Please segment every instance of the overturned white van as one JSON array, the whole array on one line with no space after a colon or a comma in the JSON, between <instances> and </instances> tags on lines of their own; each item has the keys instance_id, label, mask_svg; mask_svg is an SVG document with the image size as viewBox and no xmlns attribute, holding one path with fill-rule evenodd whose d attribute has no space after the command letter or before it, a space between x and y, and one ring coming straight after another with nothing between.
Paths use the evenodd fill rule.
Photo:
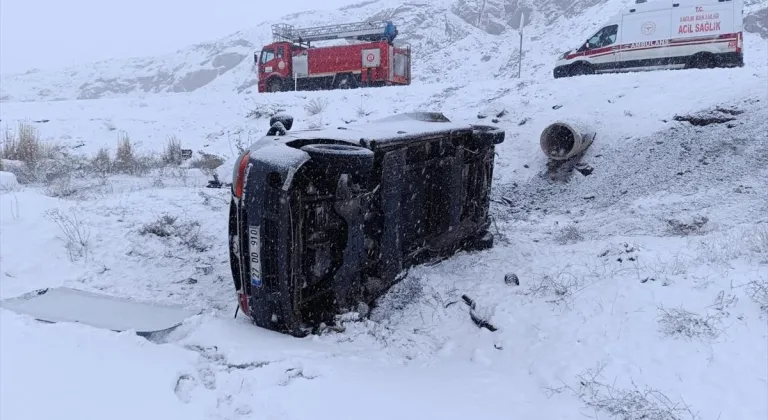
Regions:
<instances>
[{"instance_id":1,"label":"overturned white van","mask_svg":"<svg viewBox=\"0 0 768 420\"><path fill-rule=\"evenodd\" d=\"M553 72L555 78L600 73L689 68L739 67L744 66L742 29L743 25L743 0L660 0L654 1L636 0L635 4L623 9L577 49L566 52L559 57Z\"/></svg>"}]
</instances>

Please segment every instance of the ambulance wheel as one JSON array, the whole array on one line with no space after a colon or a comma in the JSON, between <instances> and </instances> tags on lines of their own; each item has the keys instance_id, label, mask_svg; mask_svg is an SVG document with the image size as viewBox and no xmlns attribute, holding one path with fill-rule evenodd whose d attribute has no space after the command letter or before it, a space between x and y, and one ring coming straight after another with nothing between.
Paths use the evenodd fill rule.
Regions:
<instances>
[{"instance_id":1,"label":"ambulance wheel","mask_svg":"<svg viewBox=\"0 0 768 420\"><path fill-rule=\"evenodd\" d=\"M347 74L342 74L344 75L339 75L336 81L336 89L353 89L358 87L357 81L353 75Z\"/></svg>"},{"instance_id":2,"label":"ambulance wheel","mask_svg":"<svg viewBox=\"0 0 768 420\"><path fill-rule=\"evenodd\" d=\"M709 53L700 53L692 56L686 66L687 68L692 69L703 69L714 68L716 65L716 59L714 55Z\"/></svg>"},{"instance_id":3,"label":"ambulance wheel","mask_svg":"<svg viewBox=\"0 0 768 420\"><path fill-rule=\"evenodd\" d=\"M283 90L283 85L281 80L277 78L272 78L268 83L268 88L269 92L279 92Z\"/></svg>"},{"instance_id":4,"label":"ambulance wheel","mask_svg":"<svg viewBox=\"0 0 768 420\"><path fill-rule=\"evenodd\" d=\"M589 75L594 74L594 69L587 63L576 63L571 66L570 72L570 76L576 76Z\"/></svg>"}]
</instances>

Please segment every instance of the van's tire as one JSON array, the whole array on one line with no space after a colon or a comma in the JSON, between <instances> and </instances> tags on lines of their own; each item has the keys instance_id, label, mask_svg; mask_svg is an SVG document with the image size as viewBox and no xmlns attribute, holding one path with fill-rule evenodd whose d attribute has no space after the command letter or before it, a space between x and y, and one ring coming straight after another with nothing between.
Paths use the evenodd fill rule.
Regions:
<instances>
[{"instance_id":1,"label":"van's tire","mask_svg":"<svg viewBox=\"0 0 768 420\"><path fill-rule=\"evenodd\" d=\"M268 82L268 91L274 93L283 91L283 84L281 80L276 77L271 79Z\"/></svg>"},{"instance_id":2,"label":"van's tire","mask_svg":"<svg viewBox=\"0 0 768 420\"><path fill-rule=\"evenodd\" d=\"M365 175L369 173L373 167L374 157L374 152L365 148L352 145L342 144L321 144L312 144L301 147L301 150L307 153L318 168L329 170L333 172Z\"/></svg>"},{"instance_id":3,"label":"van's tire","mask_svg":"<svg viewBox=\"0 0 768 420\"><path fill-rule=\"evenodd\" d=\"M686 69L708 69L715 68L717 64L717 60L714 54L708 53L697 53L692 56L688 61L686 65Z\"/></svg>"},{"instance_id":4,"label":"van's tire","mask_svg":"<svg viewBox=\"0 0 768 420\"><path fill-rule=\"evenodd\" d=\"M586 75L590 75L594 74L594 70L592 66L588 63L583 62L579 62L571 65L569 75L570 77Z\"/></svg>"},{"instance_id":5,"label":"van's tire","mask_svg":"<svg viewBox=\"0 0 768 420\"><path fill-rule=\"evenodd\" d=\"M354 89L358 87L358 83L356 78L351 74L342 74L338 75L335 81L334 86L335 89Z\"/></svg>"}]
</instances>

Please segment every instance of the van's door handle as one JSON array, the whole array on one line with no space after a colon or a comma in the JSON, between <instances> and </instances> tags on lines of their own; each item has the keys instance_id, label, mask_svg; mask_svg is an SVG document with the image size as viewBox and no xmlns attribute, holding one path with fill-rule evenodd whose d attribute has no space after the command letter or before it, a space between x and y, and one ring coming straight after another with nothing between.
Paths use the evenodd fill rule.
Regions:
<instances>
[{"instance_id":1,"label":"van's door handle","mask_svg":"<svg viewBox=\"0 0 768 420\"><path fill-rule=\"evenodd\" d=\"M636 11L636 9L630 9L629 12L631 13Z\"/></svg>"},{"instance_id":2,"label":"van's door handle","mask_svg":"<svg viewBox=\"0 0 768 420\"><path fill-rule=\"evenodd\" d=\"M675 3L674 2L673 7L679 7L679 3Z\"/></svg>"}]
</instances>

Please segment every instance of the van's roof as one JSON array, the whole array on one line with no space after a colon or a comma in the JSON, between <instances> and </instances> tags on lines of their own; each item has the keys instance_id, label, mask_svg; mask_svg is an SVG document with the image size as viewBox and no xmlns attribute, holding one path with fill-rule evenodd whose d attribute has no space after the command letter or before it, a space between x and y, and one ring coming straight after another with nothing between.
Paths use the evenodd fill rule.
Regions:
<instances>
[{"instance_id":1,"label":"van's roof","mask_svg":"<svg viewBox=\"0 0 768 420\"><path fill-rule=\"evenodd\" d=\"M284 135L265 136L254 144L252 150L259 148L265 144L286 143L297 140L305 140L324 139L341 141L360 146L362 142L375 141L379 143L413 137L459 131L472 131L472 125L452 122L441 113L429 112L409 112L397 114L369 122L341 126L334 128L313 129L289 131Z\"/></svg>"},{"instance_id":2,"label":"van's roof","mask_svg":"<svg viewBox=\"0 0 768 420\"><path fill-rule=\"evenodd\" d=\"M473 131L472 125L452 122L441 113L431 112L410 112L397 114L374 121L331 128L307 130L288 131L285 135L266 135L251 145L247 150L258 153L252 154L263 161L268 162L276 168L287 170L292 167L296 167L309 159L309 155L301 149L287 145L292 141L311 140L329 140L343 142L362 147L373 148L373 142L382 145L394 142L422 138L426 136Z\"/></svg>"}]
</instances>

